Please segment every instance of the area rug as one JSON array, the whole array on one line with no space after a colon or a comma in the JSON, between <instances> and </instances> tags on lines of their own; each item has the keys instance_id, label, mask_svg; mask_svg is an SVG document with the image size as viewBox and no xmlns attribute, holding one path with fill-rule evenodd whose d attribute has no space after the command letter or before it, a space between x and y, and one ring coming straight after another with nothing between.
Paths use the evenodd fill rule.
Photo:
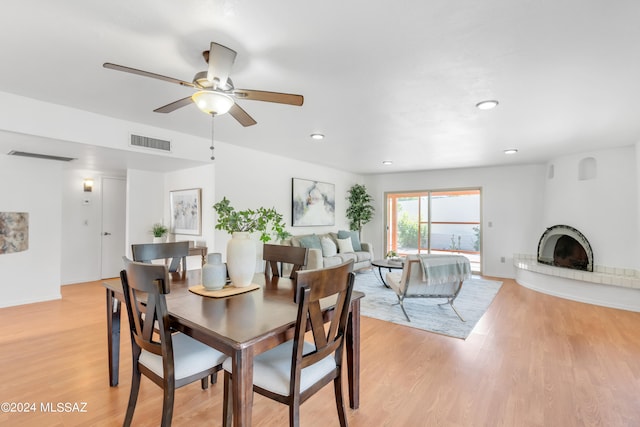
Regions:
<instances>
[{"instance_id":1,"label":"area rug","mask_svg":"<svg viewBox=\"0 0 640 427\"><path fill-rule=\"evenodd\" d=\"M384 287L376 270L356 274L354 289L362 292L366 295L361 302L361 315L457 338L466 339L485 312L502 286L502 282L486 280L477 276L465 281L454 305L466 321L462 322L448 304L440 305L447 299L423 298L407 298L404 302L404 306L412 322L407 321L398 302L395 292L391 289Z\"/></svg>"}]
</instances>

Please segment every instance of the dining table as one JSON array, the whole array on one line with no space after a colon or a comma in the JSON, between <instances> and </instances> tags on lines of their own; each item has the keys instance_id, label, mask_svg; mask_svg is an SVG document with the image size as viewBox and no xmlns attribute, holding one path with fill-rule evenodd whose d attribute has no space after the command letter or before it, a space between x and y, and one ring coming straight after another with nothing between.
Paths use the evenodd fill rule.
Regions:
<instances>
[{"instance_id":1,"label":"dining table","mask_svg":"<svg viewBox=\"0 0 640 427\"><path fill-rule=\"evenodd\" d=\"M170 291L166 297L171 327L196 339L222 352L231 358L234 377L232 384L233 408L233 426L251 426L253 399L253 361L254 357L292 338L297 317L297 305L294 301L296 286L295 279L273 276L263 273L255 273L252 284L257 285L257 289L221 298L203 296L192 291L201 284L202 269L170 274ZM345 339L349 404L352 409L357 409L359 405L360 343L360 301L364 294L354 290L352 295ZM110 386L117 386L119 369L121 309L124 299L120 278L105 280L107 321L109 377ZM333 314L335 299L327 298L321 302L325 317L328 321Z\"/></svg>"}]
</instances>

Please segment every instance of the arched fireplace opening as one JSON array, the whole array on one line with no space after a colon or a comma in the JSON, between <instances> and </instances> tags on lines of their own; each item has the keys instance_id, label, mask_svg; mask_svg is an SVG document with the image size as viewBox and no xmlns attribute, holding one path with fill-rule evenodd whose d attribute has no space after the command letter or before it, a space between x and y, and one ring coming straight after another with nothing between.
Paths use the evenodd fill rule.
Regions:
<instances>
[{"instance_id":1,"label":"arched fireplace opening","mask_svg":"<svg viewBox=\"0 0 640 427\"><path fill-rule=\"evenodd\" d=\"M593 272L593 253L590 244L584 235L574 228L566 225L556 225L547 229L540 239L538 246L538 262L553 266Z\"/></svg>"}]
</instances>

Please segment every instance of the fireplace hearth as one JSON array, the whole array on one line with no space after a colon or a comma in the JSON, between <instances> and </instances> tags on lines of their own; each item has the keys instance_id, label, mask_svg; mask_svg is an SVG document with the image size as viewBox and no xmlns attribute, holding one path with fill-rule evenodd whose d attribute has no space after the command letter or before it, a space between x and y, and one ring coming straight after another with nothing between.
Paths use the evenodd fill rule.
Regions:
<instances>
[{"instance_id":1,"label":"fireplace hearth","mask_svg":"<svg viewBox=\"0 0 640 427\"><path fill-rule=\"evenodd\" d=\"M540 239L538 246L538 262L552 266L592 272L594 264L593 261L593 253L590 244L584 235L576 229L567 225L556 225L549 228L545 231Z\"/></svg>"}]
</instances>

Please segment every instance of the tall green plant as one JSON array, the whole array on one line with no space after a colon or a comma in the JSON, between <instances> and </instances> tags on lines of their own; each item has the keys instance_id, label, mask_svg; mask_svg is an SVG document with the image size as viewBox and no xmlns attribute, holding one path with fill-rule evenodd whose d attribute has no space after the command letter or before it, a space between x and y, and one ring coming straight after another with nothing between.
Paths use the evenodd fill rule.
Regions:
<instances>
[{"instance_id":1,"label":"tall green plant","mask_svg":"<svg viewBox=\"0 0 640 427\"><path fill-rule=\"evenodd\" d=\"M348 195L347 199L349 203L346 213L347 218L350 220L350 230L357 231L361 234L362 226L371 221L373 217L375 209L372 205L373 199L367 192L365 186L360 184L354 184L348 191Z\"/></svg>"}]
</instances>

